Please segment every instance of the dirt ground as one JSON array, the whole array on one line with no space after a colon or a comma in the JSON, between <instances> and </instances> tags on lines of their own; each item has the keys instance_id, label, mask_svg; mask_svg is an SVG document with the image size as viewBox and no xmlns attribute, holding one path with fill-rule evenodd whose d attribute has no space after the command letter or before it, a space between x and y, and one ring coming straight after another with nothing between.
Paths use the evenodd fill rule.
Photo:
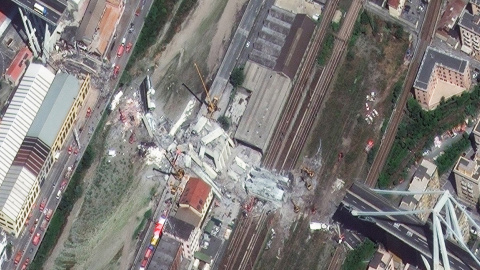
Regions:
<instances>
[{"instance_id":1,"label":"dirt ground","mask_svg":"<svg viewBox=\"0 0 480 270\"><path fill-rule=\"evenodd\" d=\"M163 191L164 184L159 177L152 177L151 167L137 161L137 143L129 144L128 140L134 129L137 142L147 138L146 132L140 124L127 126L121 123L119 113L115 110L108 117L102 136L94 142L98 157L84 181L84 195L74 206L67 224L56 248L45 265L45 269L127 269L132 260L136 247L134 231L141 220L144 212L152 207L152 193ZM167 86L173 83L181 85L182 79L187 78L186 84L194 81L193 86L200 87L201 83L193 65L194 60L198 63L205 77L215 73L226 49L227 42L232 32L237 14L246 0L237 0L233 1L219 0L210 1L200 0L193 13L188 16L181 29L162 53L155 58L155 69L152 75L152 82L158 90L156 94L157 108L154 114L158 117L165 115L173 121L177 118L190 98L187 91ZM126 106L128 99L134 99L132 89L124 94L119 106ZM109 157L106 151L116 149L116 157Z\"/></svg>"},{"instance_id":2,"label":"dirt ground","mask_svg":"<svg viewBox=\"0 0 480 270\"><path fill-rule=\"evenodd\" d=\"M304 164L317 172L315 179L317 188L314 195L303 199L303 215L294 216L295 221L289 231L279 222L273 225L278 234L286 238L282 241L274 241L270 250L264 252L257 269L326 269L333 254L337 233L333 231L328 233L310 232L309 225L310 221L322 222L332 224L332 216L344 195L345 190L354 180L362 180L368 171L367 155L364 149L369 139L379 142L381 135L380 130L384 119L389 119L391 111L391 93L393 84L401 77L407 67L403 65L403 57L408 45L408 39L398 40L387 34L384 22L376 20L377 27L384 30L374 36L370 28L357 39L351 55L347 56L337 73L337 78L331 88L311 134L302 153ZM373 119L373 124L368 124L365 119L367 113L371 113L374 107L379 115ZM374 101L367 101L365 97L373 91L377 94ZM338 154L343 152L343 158L338 162ZM369 110L366 109L366 101L369 105ZM314 206L315 212L311 212Z\"/></svg>"}]
</instances>

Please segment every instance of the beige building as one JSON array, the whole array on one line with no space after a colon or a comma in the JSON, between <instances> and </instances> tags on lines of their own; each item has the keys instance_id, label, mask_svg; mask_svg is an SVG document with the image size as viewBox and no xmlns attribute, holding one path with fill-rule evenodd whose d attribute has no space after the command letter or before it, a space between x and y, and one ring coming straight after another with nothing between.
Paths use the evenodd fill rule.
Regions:
<instances>
[{"instance_id":1,"label":"beige building","mask_svg":"<svg viewBox=\"0 0 480 270\"><path fill-rule=\"evenodd\" d=\"M416 171L412 180L409 186L408 191L415 191L440 190L439 176L436 165L429 161L424 159ZM406 210L414 210L429 209L433 208L439 196L435 194L415 194L417 195L405 196L402 200L399 207ZM426 222L429 216L429 212L421 213L415 215L424 222Z\"/></svg>"},{"instance_id":2,"label":"beige building","mask_svg":"<svg viewBox=\"0 0 480 270\"><path fill-rule=\"evenodd\" d=\"M199 178L195 178L191 177L187 182L184 189L179 201L179 207L175 216L177 218L194 226L195 227L199 227L208 210L208 209L213 198L213 194L209 185Z\"/></svg>"},{"instance_id":3,"label":"beige building","mask_svg":"<svg viewBox=\"0 0 480 270\"><path fill-rule=\"evenodd\" d=\"M424 56L414 84L415 97L423 109L428 110L433 110L439 105L442 98L446 100L454 96L459 95L463 92L470 89L471 85L471 79L469 61L465 60L430 47L428 47Z\"/></svg>"},{"instance_id":4,"label":"beige building","mask_svg":"<svg viewBox=\"0 0 480 270\"><path fill-rule=\"evenodd\" d=\"M379 247L375 253L368 266L368 270L394 270L394 262L392 254L390 253L382 247Z\"/></svg>"},{"instance_id":5,"label":"beige building","mask_svg":"<svg viewBox=\"0 0 480 270\"><path fill-rule=\"evenodd\" d=\"M5 116L0 124L0 177L0 226L7 232L17 237L28 222L28 215L31 211L40 191L40 187L54 162L55 152L62 147L65 140L64 135L71 130L79 108L82 105L89 87L90 80L88 76L81 86L74 76L61 73L55 75L40 64L31 64L9 104Z\"/></svg>"},{"instance_id":6,"label":"beige building","mask_svg":"<svg viewBox=\"0 0 480 270\"><path fill-rule=\"evenodd\" d=\"M388 5L389 13L390 15L399 18L405 6L405 0L388 0Z\"/></svg>"},{"instance_id":7,"label":"beige building","mask_svg":"<svg viewBox=\"0 0 480 270\"><path fill-rule=\"evenodd\" d=\"M461 156L455 166L453 170L455 177L456 186L457 192L458 197L464 202L470 206L475 207L478 201L479 197L480 166L480 157L477 150L477 153L473 161L465 157Z\"/></svg>"},{"instance_id":8,"label":"beige building","mask_svg":"<svg viewBox=\"0 0 480 270\"><path fill-rule=\"evenodd\" d=\"M480 50L480 0L470 0L471 5L472 9L472 14L467 9L463 10L462 14L458 23L460 30L461 39L462 45L462 51L468 54L477 54Z\"/></svg>"}]
</instances>

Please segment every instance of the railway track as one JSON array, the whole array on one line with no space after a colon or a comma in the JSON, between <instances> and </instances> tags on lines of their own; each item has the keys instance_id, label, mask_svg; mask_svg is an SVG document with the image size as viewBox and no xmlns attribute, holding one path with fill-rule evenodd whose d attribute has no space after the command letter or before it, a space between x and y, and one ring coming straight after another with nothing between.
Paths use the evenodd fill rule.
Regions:
<instances>
[{"instance_id":1,"label":"railway track","mask_svg":"<svg viewBox=\"0 0 480 270\"><path fill-rule=\"evenodd\" d=\"M277 155L285 145L285 134L288 134L299 106L301 100L305 95L304 89L305 89L315 63L320 47L329 27L339 1L340 0L333 0L328 2L323 14L323 18L319 27L314 34L314 38L308 50L300 71L297 75L295 84L289 97L276 128L268 150L265 154L263 161L263 167L273 169L278 158Z\"/></svg>"},{"instance_id":2,"label":"railway track","mask_svg":"<svg viewBox=\"0 0 480 270\"><path fill-rule=\"evenodd\" d=\"M428 45L429 45L435 30L436 22L437 21L442 1L431 1L427 8L427 13L424 19L416 51L411 65L409 69L402 93L399 99L387 129L383 138L376 156L366 179L365 184L371 187L375 187L379 176L381 172L393 145L399 124L400 124L409 94L412 88L424 54Z\"/></svg>"},{"instance_id":3,"label":"railway track","mask_svg":"<svg viewBox=\"0 0 480 270\"><path fill-rule=\"evenodd\" d=\"M353 2L348 12L340 30L336 37L332 54L327 64L321 71L320 76L316 77L308 86L305 83L310 75L318 50L315 54L311 53L316 47L311 50L307 56L306 65L312 61L311 66L306 66L301 71L299 77L299 83L297 83L289 103L280 121L268 151L264 160L264 166L268 168L273 168L279 171L291 170L295 165L301 152L325 97L334 74L346 48L346 42L349 38L359 12L363 3L359 0ZM321 28L318 32L327 31L330 20L325 19L321 22L329 22L326 29ZM338 2L331 2L330 8L334 9ZM297 92L303 92L303 102L300 102L300 96ZM309 91L301 91L305 89L309 89Z\"/></svg>"}]
</instances>

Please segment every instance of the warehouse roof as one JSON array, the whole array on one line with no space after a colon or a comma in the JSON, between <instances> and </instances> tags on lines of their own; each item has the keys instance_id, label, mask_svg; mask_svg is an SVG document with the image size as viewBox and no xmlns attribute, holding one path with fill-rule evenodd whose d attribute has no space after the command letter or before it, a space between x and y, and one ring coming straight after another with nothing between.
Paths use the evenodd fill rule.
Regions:
<instances>
[{"instance_id":1,"label":"warehouse roof","mask_svg":"<svg viewBox=\"0 0 480 270\"><path fill-rule=\"evenodd\" d=\"M103 13L106 4L106 0L90 0L85 13L82 20L77 32L77 40L81 41L88 45L93 41L93 36L97 29L97 25L98 25Z\"/></svg>"},{"instance_id":2,"label":"warehouse roof","mask_svg":"<svg viewBox=\"0 0 480 270\"><path fill-rule=\"evenodd\" d=\"M414 87L421 90L426 90L432 74L434 72L434 68L438 65L459 73L463 73L468 65L469 63L468 61L446 53L440 51L432 47L428 47L423 58L422 62L415 81Z\"/></svg>"},{"instance_id":3,"label":"warehouse roof","mask_svg":"<svg viewBox=\"0 0 480 270\"><path fill-rule=\"evenodd\" d=\"M19 166L11 166L2 183L0 187L0 208L5 215L14 220L16 220L20 213L21 209L27 198L36 180L36 176L29 171L27 167Z\"/></svg>"},{"instance_id":4,"label":"warehouse roof","mask_svg":"<svg viewBox=\"0 0 480 270\"><path fill-rule=\"evenodd\" d=\"M274 70L282 72L290 78L293 79L299 67L305 52L315 28L315 24L306 14L297 14L293 22L291 27L276 63Z\"/></svg>"},{"instance_id":5,"label":"warehouse roof","mask_svg":"<svg viewBox=\"0 0 480 270\"><path fill-rule=\"evenodd\" d=\"M80 87L79 81L72 75L64 73L58 73L55 77L45 98L26 136L37 137L50 147L52 147L53 143L63 124L74 101L78 94Z\"/></svg>"},{"instance_id":6,"label":"warehouse roof","mask_svg":"<svg viewBox=\"0 0 480 270\"><path fill-rule=\"evenodd\" d=\"M291 80L287 77L251 61L247 61L245 68L245 78L244 87L252 93L235 135L235 139L258 149L264 154L269 142L291 89Z\"/></svg>"},{"instance_id":7,"label":"warehouse roof","mask_svg":"<svg viewBox=\"0 0 480 270\"><path fill-rule=\"evenodd\" d=\"M15 93L10 102L0 125L0 186L3 181L32 123L54 78L54 74L40 64L31 64L27 70Z\"/></svg>"},{"instance_id":8,"label":"warehouse roof","mask_svg":"<svg viewBox=\"0 0 480 270\"><path fill-rule=\"evenodd\" d=\"M21 146L13 162L13 166L23 166L30 170L30 172L36 176L38 176L45 161L51 149L44 143L40 139L32 137L26 137Z\"/></svg>"},{"instance_id":9,"label":"warehouse roof","mask_svg":"<svg viewBox=\"0 0 480 270\"><path fill-rule=\"evenodd\" d=\"M162 270L168 270L172 269L171 267L174 263L177 256L180 253L179 250L181 247L181 243L174 239L169 237L162 237L149 265L147 269Z\"/></svg>"}]
</instances>

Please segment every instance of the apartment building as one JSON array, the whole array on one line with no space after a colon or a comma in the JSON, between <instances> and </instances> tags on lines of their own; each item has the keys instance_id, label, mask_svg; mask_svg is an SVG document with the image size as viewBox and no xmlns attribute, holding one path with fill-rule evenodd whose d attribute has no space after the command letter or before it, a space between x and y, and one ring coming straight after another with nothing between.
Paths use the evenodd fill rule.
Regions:
<instances>
[{"instance_id":1,"label":"apartment building","mask_svg":"<svg viewBox=\"0 0 480 270\"><path fill-rule=\"evenodd\" d=\"M476 55L480 50L480 0L469 0L472 8L472 14L466 8L463 12L458 23L460 29L460 33L462 45L462 49L465 53L470 54Z\"/></svg>"},{"instance_id":2,"label":"apartment building","mask_svg":"<svg viewBox=\"0 0 480 270\"><path fill-rule=\"evenodd\" d=\"M394 270L394 262L392 254L391 254L386 250L382 247L379 247L375 253L368 266L368 270Z\"/></svg>"},{"instance_id":3,"label":"apartment building","mask_svg":"<svg viewBox=\"0 0 480 270\"><path fill-rule=\"evenodd\" d=\"M428 160L424 159L416 171L411 182L409 186L408 191L417 192L421 192L429 190L440 190L439 175L438 176L437 166ZM405 196L402 200L399 207L406 210L414 210L429 209L433 208L439 196L435 194L417 194L415 195ZM418 218L424 222L426 222L429 216L428 212L416 214Z\"/></svg>"},{"instance_id":4,"label":"apartment building","mask_svg":"<svg viewBox=\"0 0 480 270\"><path fill-rule=\"evenodd\" d=\"M194 253L198 248L201 234L201 230L190 224L173 216L169 216L165 227L164 234L165 236L170 237L174 239L182 244L182 253L183 257L192 260Z\"/></svg>"},{"instance_id":5,"label":"apartment building","mask_svg":"<svg viewBox=\"0 0 480 270\"><path fill-rule=\"evenodd\" d=\"M463 92L470 89L472 83L471 80L469 61L438 50L432 47L428 47L423 58L418 74L414 83L415 97L423 109L428 110L434 110L439 104L442 99L446 100L454 96L459 95Z\"/></svg>"},{"instance_id":6,"label":"apartment building","mask_svg":"<svg viewBox=\"0 0 480 270\"><path fill-rule=\"evenodd\" d=\"M466 157L461 156L458 160L453 170L455 177L456 186L457 192L458 197L465 203L475 208L479 198L480 169L480 156L478 150L473 160L469 159Z\"/></svg>"},{"instance_id":7,"label":"apartment building","mask_svg":"<svg viewBox=\"0 0 480 270\"><path fill-rule=\"evenodd\" d=\"M474 128L472 133L473 133L474 138L476 146L476 149L479 149L480 147L480 121L479 121Z\"/></svg>"}]
</instances>

